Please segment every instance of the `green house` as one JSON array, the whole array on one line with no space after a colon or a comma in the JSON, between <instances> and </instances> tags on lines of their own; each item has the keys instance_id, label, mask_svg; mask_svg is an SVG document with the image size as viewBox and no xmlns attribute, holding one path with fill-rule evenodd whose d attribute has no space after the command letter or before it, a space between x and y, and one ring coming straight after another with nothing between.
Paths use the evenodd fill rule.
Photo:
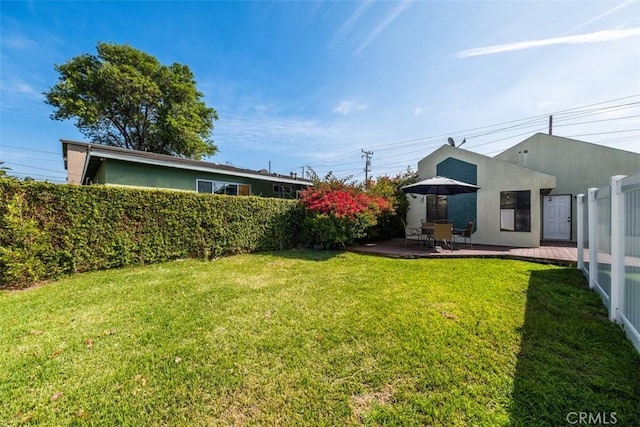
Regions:
<instances>
[{"instance_id":1,"label":"green house","mask_svg":"<svg viewBox=\"0 0 640 427\"><path fill-rule=\"evenodd\" d=\"M85 185L98 184L144 188L158 188L216 194L237 195L251 195L284 198L297 198L300 191L312 185L311 181L296 177L271 173L265 170L258 171L233 167L210 162L198 161L159 154L89 143L65 140L61 140L62 144L64 164L67 171L67 182Z\"/></svg>"}]
</instances>

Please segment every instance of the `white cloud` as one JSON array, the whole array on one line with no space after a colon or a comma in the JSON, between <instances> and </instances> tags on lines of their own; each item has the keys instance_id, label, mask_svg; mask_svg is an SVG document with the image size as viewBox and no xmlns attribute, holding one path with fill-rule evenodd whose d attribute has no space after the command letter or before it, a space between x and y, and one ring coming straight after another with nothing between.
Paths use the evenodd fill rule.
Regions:
<instances>
[{"instance_id":1,"label":"white cloud","mask_svg":"<svg viewBox=\"0 0 640 427\"><path fill-rule=\"evenodd\" d=\"M43 101L45 97L30 84L20 80L14 80L10 81L4 80L0 80L0 96L3 100L0 104L0 112L13 111L20 111L24 112L32 110L41 110L45 105Z\"/></svg>"},{"instance_id":2,"label":"white cloud","mask_svg":"<svg viewBox=\"0 0 640 427\"><path fill-rule=\"evenodd\" d=\"M359 5L359 6L351 16L345 22L337 31L332 40L330 46L332 46L339 41L345 37L358 20L366 11L372 4L372 0L367 0Z\"/></svg>"},{"instance_id":3,"label":"white cloud","mask_svg":"<svg viewBox=\"0 0 640 427\"><path fill-rule=\"evenodd\" d=\"M463 58L530 49L536 47L565 44L599 43L608 41L619 40L640 35L640 28L632 28L623 30L612 30L602 31L578 35L526 41L465 50L454 53L454 57Z\"/></svg>"},{"instance_id":4,"label":"white cloud","mask_svg":"<svg viewBox=\"0 0 640 427\"><path fill-rule=\"evenodd\" d=\"M34 96L39 96L39 93L30 85L24 82L20 81L6 82L8 81L2 81L0 84L0 90L4 92L11 92Z\"/></svg>"},{"instance_id":5,"label":"white cloud","mask_svg":"<svg viewBox=\"0 0 640 427\"><path fill-rule=\"evenodd\" d=\"M633 0L627 0L627 1L614 7L599 15L573 28L570 32L572 32L576 30L598 21L636 2Z\"/></svg>"},{"instance_id":6,"label":"white cloud","mask_svg":"<svg viewBox=\"0 0 640 427\"><path fill-rule=\"evenodd\" d=\"M6 36L2 38L1 42L2 48L6 49L10 49L23 50L32 46L35 46L36 44L34 41L20 34L17 34L13 36Z\"/></svg>"},{"instance_id":7,"label":"white cloud","mask_svg":"<svg viewBox=\"0 0 640 427\"><path fill-rule=\"evenodd\" d=\"M316 120L296 117L284 117L273 113L226 116L224 121L216 122L215 137L216 143L220 145L221 150L220 155L226 155L230 151L262 150L274 153L286 153L298 149L303 151L324 141L340 140L341 133L332 123L321 123ZM301 149L303 144L305 149Z\"/></svg>"},{"instance_id":8,"label":"white cloud","mask_svg":"<svg viewBox=\"0 0 640 427\"><path fill-rule=\"evenodd\" d=\"M227 117L224 122L217 123L214 138L220 152L208 160L223 163L229 159L235 166L256 169L267 168L269 159L273 171L286 174L292 171L300 171L300 167L310 165L321 175L334 169L334 161L325 160L335 158L344 159L345 151L353 154L346 159L360 162L360 148L365 147L376 135L375 131L358 123L350 123L346 121L319 120L273 114L258 115Z\"/></svg>"},{"instance_id":9,"label":"white cloud","mask_svg":"<svg viewBox=\"0 0 640 427\"><path fill-rule=\"evenodd\" d=\"M589 56L580 51L551 52L544 61L534 61L518 72L517 77L506 80L499 86L499 90L489 96L489 92L480 89L474 96L477 100L458 107L457 116L465 118L465 124L468 128L515 119L539 117L521 128L514 129L514 134L544 132L548 130L548 115L554 115L554 135L572 137L590 142L608 145L609 139L629 136L629 134L606 133L635 128L630 119L600 122L595 120L637 115L638 109L623 109L616 112L617 116L600 113L583 117L558 114L557 112L627 96L638 92L638 72L640 64L638 55L629 55L637 45L635 40L628 39L612 45L598 44L591 46ZM525 138L526 134L502 141L503 134L468 139L466 148L482 153L496 152L511 146ZM476 88L489 88L489 81L499 76L499 71L473 83ZM632 144L637 144L637 139L627 144L623 142L616 142L615 148L638 152ZM469 87L463 87L459 92L470 91ZM485 106L480 100L491 99ZM619 104L632 101L620 101L610 105ZM593 107L594 113L603 106ZM590 135L601 131L603 135Z\"/></svg>"},{"instance_id":10,"label":"white cloud","mask_svg":"<svg viewBox=\"0 0 640 427\"><path fill-rule=\"evenodd\" d=\"M363 43L356 49L355 54L359 53L363 50L390 24L408 7L409 7L414 0L404 0L397 4L396 6L386 18L383 22L378 25L367 37Z\"/></svg>"},{"instance_id":11,"label":"white cloud","mask_svg":"<svg viewBox=\"0 0 640 427\"><path fill-rule=\"evenodd\" d=\"M367 108L367 104L362 104L351 101L343 101L335 107L332 112L344 115L352 114L352 113L363 110Z\"/></svg>"}]
</instances>

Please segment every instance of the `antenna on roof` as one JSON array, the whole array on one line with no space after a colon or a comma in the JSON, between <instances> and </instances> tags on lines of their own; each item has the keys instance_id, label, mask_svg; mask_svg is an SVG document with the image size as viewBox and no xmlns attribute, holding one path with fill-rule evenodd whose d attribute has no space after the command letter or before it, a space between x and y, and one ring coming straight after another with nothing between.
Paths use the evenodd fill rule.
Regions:
<instances>
[{"instance_id":1,"label":"antenna on roof","mask_svg":"<svg viewBox=\"0 0 640 427\"><path fill-rule=\"evenodd\" d=\"M462 142L457 146L460 147L465 143L466 143L466 138L464 138Z\"/></svg>"}]
</instances>

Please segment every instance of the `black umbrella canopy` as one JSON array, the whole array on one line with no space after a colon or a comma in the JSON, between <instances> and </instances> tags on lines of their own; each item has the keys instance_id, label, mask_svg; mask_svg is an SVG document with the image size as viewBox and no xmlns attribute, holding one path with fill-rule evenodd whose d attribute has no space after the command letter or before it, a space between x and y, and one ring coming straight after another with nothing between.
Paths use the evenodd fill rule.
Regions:
<instances>
[{"instance_id":1,"label":"black umbrella canopy","mask_svg":"<svg viewBox=\"0 0 640 427\"><path fill-rule=\"evenodd\" d=\"M406 193L426 195L430 194L437 195L451 195L477 192L481 188L475 185L459 181L444 177L437 176L416 183L401 187L402 191Z\"/></svg>"}]
</instances>

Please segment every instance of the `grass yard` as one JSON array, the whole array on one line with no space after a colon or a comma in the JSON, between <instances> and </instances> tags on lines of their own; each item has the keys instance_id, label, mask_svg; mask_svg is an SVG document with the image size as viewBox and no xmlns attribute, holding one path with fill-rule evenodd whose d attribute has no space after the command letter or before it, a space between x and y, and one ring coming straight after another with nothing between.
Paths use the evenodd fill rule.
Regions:
<instances>
[{"instance_id":1,"label":"grass yard","mask_svg":"<svg viewBox=\"0 0 640 427\"><path fill-rule=\"evenodd\" d=\"M336 252L285 251L276 253L233 256L212 262L190 260L77 275L38 288L0 293L0 425L119 425L123 426L264 425L522 425L569 425L566 417L569 412L615 413L618 425L640 425L640 358L617 325L611 324L597 294L586 289L584 279L577 270L515 261L462 259L400 260Z\"/></svg>"}]
</instances>

